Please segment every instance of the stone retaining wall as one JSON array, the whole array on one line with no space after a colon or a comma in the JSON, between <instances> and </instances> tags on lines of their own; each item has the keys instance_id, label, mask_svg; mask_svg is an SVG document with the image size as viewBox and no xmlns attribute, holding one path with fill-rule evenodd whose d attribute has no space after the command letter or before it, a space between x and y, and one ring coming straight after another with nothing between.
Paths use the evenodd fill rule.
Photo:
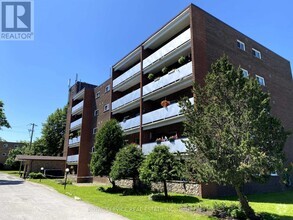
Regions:
<instances>
[{"instance_id":1,"label":"stone retaining wall","mask_svg":"<svg viewBox=\"0 0 293 220\"><path fill-rule=\"evenodd\" d=\"M186 194L198 196L200 195L200 185L195 183L190 182L176 181L167 181L167 186L168 192L172 192L177 193ZM115 181L116 185L122 187L131 188L132 186L132 182L134 182L130 179L125 179L123 180ZM152 183L151 185L151 189L156 191L163 192L163 183Z\"/></svg>"}]
</instances>

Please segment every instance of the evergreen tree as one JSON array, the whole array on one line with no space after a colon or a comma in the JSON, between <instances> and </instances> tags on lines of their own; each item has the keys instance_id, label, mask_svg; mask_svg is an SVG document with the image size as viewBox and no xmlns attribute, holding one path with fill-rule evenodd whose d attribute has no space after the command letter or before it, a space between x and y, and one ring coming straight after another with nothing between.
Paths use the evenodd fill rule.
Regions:
<instances>
[{"instance_id":1,"label":"evergreen tree","mask_svg":"<svg viewBox=\"0 0 293 220\"><path fill-rule=\"evenodd\" d=\"M101 129L97 132L95 139L95 151L93 152L90 164L90 168L93 175L105 176L109 176L113 162L117 153L123 146L123 132L121 127L116 120L112 119L112 120L106 122ZM114 188L116 183L110 179L111 182Z\"/></svg>"},{"instance_id":2,"label":"evergreen tree","mask_svg":"<svg viewBox=\"0 0 293 220\"><path fill-rule=\"evenodd\" d=\"M284 130L279 120L271 115L270 110L270 98L268 93L263 92L261 87L253 77L247 78L243 77L242 72L240 68L236 69L229 63L228 58L224 56L212 65L211 70L207 75L205 81L205 86L194 85L194 106L186 98L181 105L186 116L185 129L185 134L190 138L186 143L189 158L188 163L191 177L196 179L201 182L215 182L221 184L229 184L234 187L239 198L242 208L249 219L256 219L255 214L242 191L243 184L253 181L264 181L271 173L276 171L283 163L283 154L282 150L288 135Z\"/></svg>"}]
</instances>

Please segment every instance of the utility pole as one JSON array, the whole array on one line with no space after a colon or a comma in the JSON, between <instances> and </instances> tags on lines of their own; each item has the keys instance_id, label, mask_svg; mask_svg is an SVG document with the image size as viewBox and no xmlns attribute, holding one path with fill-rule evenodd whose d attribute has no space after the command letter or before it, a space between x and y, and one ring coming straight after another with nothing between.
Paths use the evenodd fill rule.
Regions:
<instances>
[{"instance_id":1,"label":"utility pole","mask_svg":"<svg viewBox=\"0 0 293 220\"><path fill-rule=\"evenodd\" d=\"M36 127L37 125L33 123L29 124L32 125L31 133L30 140L30 150L31 148L32 142L35 125Z\"/></svg>"}]
</instances>

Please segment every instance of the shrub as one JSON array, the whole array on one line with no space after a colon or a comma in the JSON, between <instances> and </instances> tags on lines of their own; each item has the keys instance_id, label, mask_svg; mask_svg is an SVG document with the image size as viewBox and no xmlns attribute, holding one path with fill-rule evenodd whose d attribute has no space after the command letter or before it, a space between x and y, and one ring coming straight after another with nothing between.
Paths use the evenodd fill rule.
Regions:
<instances>
[{"instance_id":1,"label":"shrub","mask_svg":"<svg viewBox=\"0 0 293 220\"><path fill-rule=\"evenodd\" d=\"M38 173L32 172L29 174L29 178L32 179L39 179L44 178L43 174L39 172Z\"/></svg>"}]
</instances>

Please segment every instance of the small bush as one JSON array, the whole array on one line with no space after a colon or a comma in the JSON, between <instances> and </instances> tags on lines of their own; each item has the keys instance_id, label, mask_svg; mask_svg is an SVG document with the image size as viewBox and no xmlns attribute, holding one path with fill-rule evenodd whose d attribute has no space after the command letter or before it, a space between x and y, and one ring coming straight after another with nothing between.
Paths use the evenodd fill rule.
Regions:
<instances>
[{"instance_id":1,"label":"small bush","mask_svg":"<svg viewBox=\"0 0 293 220\"><path fill-rule=\"evenodd\" d=\"M186 57L185 56L181 56L178 60L178 63L182 65L186 62Z\"/></svg>"},{"instance_id":2,"label":"small bush","mask_svg":"<svg viewBox=\"0 0 293 220\"><path fill-rule=\"evenodd\" d=\"M44 178L43 174L39 172L38 173L32 172L29 174L29 178L32 179L39 179Z\"/></svg>"},{"instance_id":3,"label":"small bush","mask_svg":"<svg viewBox=\"0 0 293 220\"><path fill-rule=\"evenodd\" d=\"M213 212L212 215L219 218L224 218L231 217L235 219L244 220L246 219L246 216L243 210L239 207L235 205L232 205L228 206L224 203L215 203L213 208Z\"/></svg>"}]
</instances>

